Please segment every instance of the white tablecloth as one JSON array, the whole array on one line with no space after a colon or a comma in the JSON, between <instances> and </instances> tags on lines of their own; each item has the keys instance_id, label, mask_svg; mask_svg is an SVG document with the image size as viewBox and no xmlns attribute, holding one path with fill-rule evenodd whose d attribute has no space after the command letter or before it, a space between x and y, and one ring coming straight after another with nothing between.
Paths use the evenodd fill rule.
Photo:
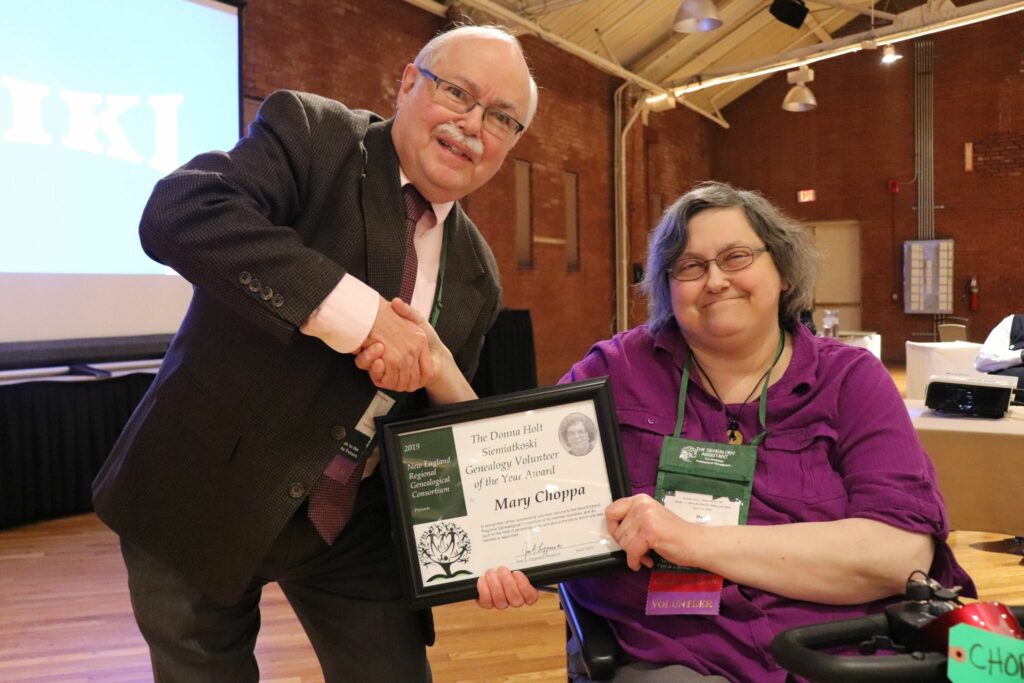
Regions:
<instances>
[{"instance_id":1,"label":"white tablecloth","mask_svg":"<svg viewBox=\"0 0 1024 683\"><path fill-rule=\"evenodd\" d=\"M907 341L905 345L906 349L906 383L905 398L910 399L925 399L928 380L933 375L951 374L988 376L974 370L974 361L982 344L961 341L947 342L928 342L924 343Z\"/></svg>"}]
</instances>

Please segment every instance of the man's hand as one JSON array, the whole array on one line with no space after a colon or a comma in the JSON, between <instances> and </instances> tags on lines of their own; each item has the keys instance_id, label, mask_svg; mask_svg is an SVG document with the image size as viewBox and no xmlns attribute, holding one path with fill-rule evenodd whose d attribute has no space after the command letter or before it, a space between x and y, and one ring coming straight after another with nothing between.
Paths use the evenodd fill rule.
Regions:
<instances>
[{"instance_id":1,"label":"man's hand","mask_svg":"<svg viewBox=\"0 0 1024 683\"><path fill-rule=\"evenodd\" d=\"M398 314L390 303L381 298L376 319L356 360L357 367L368 371L375 385L380 388L404 392L410 392L421 388L434 371L434 363L428 345L428 337L422 326Z\"/></svg>"},{"instance_id":2,"label":"man's hand","mask_svg":"<svg viewBox=\"0 0 1024 683\"><path fill-rule=\"evenodd\" d=\"M534 604L539 596L539 592L521 571L510 571L506 566L495 569L489 569L478 580L477 585L479 597L476 602L479 607L489 609L493 608L504 609L510 606L515 607Z\"/></svg>"}]
</instances>

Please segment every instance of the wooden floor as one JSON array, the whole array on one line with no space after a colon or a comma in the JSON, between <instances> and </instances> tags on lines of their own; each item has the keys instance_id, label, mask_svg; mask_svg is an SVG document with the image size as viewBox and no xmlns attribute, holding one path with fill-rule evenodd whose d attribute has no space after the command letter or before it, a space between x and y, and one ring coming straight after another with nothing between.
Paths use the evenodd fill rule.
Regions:
<instances>
[{"instance_id":1,"label":"wooden floor","mask_svg":"<svg viewBox=\"0 0 1024 683\"><path fill-rule=\"evenodd\" d=\"M95 681L110 683L150 681L147 650L131 616L124 569L115 538L91 513L0 532L0 680L5 683ZM436 609L438 643L429 653L435 680L441 683L464 681L564 681L564 623L554 595L544 593L540 603L531 608L501 612L482 611L469 601ZM264 681L291 683L322 681L311 648L282 594L273 584L266 589L263 604L263 625L256 650ZM1002 536L973 532L954 532L952 541L958 557L978 583L982 598L1024 605L1024 563L1019 545Z\"/></svg>"},{"instance_id":2,"label":"wooden floor","mask_svg":"<svg viewBox=\"0 0 1024 683\"><path fill-rule=\"evenodd\" d=\"M150 681L148 652L133 620L126 585L126 577L116 538L92 513L34 524L0 532L0 683L96 681L118 683ZM472 601L436 608L437 645L429 651L435 681L564 681L564 623L555 595L542 594L540 603L532 608L499 612L479 610ZM287 601L275 584L264 590L261 631L256 650L264 682L291 683L322 681L313 652Z\"/></svg>"},{"instance_id":3,"label":"wooden floor","mask_svg":"<svg viewBox=\"0 0 1024 683\"><path fill-rule=\"evenodd\" d=\"M91 514L23 526L0 532L0 683L96 681L106 683L151 681L146 647L133 621L116 537ZM553 594L543 594L540 603L531 608L501 612L481 611L470 601L435 609L438 643L428 652L437 683L520 681L565 681L563 619ZM263 593L263 626L256 649L263 681L282 683L322 682L311 647L278 587L271 585ZM982 598L1017 605L1024 604L1024 563L1020 546L1000 535L961 531L950 538L958 558L977 582ZM898 368L893 373L899 386L903 377Z\"/></svg>"}]
</instances>

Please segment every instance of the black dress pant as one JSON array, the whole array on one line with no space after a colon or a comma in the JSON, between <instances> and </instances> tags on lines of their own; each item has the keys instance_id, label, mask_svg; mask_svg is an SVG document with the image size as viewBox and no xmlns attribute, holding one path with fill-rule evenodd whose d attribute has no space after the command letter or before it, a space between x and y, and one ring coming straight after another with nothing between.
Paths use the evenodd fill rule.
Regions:
<instances>
[{"instance_id":1,"label":"black dress pant","mask_svg":"<svg viewBox=\"0 0 1024 683\"><path fill-rule=\"evenodd\" d=\"M326 545L308 520L304 504L279 535L242 598L235 605L223 606L188 584L179 573L134 544L122 540L122 551L128 571L131 600L137 623L150 648L156 683L255 683L260 679L254 649L260 625L259 602L263 585L276 580L296 613L316 652L327 683L378 683L382 681L418 682L431 680L425 644L434 640L430 613L413 610L402 596L396 552L390 540L389 519L381 488L379 473L363 482L353 517L333 546Z\"/></svg>"}]
</instances>

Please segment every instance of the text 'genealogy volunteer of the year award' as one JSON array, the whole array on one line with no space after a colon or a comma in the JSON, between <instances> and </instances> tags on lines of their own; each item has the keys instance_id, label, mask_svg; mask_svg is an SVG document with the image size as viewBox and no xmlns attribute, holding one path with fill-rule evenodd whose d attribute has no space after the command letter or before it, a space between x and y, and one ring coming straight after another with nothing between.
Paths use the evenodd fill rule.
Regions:
<instances>
[{"instance_id":1,"label":"text 'genealogy volunteer of the year award'","mask_svg":"<svg viewBox=\"0 0 1024 683\"><path fill-rule=\"evenodd\" d=\"M615 499L630 494L623 465L617 422L607 377L451 405L414 416L377 418L396 539L402 551L407 590L415 606L438 604L476 597L476 580L488 569L504 565L524 572L534 584L551 583L624 564L624 555L608 532L603 510Z\"/></svg>"}]
</instances>

